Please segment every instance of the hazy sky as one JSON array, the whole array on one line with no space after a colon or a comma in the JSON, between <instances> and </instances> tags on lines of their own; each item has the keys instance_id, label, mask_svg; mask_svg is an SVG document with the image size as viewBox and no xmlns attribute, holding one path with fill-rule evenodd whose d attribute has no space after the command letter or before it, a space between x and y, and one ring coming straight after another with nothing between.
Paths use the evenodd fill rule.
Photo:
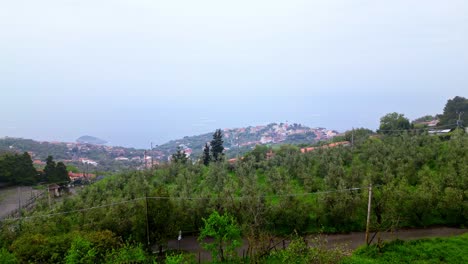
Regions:
<instances>
[{"instance_id":1,"label":"hazy sky","mask_svg":"<svg viewBox=\"0 0 468 264\"><path fill-rule=\"evenodd\" d=\"M380 117L389 112L401 112L411 119L427 114L440 113L448 99L458 95L468 97L468 0L395 0L389 1L331 0L313 1L238 0L234 1L212 0L163 1L157 0L3 0L0 9L0 136L12 136L46 140L73 141L81 135L93 135L104 139L115 145L146 147L152 142L159 144L171 139L213 131L217 128L234 127L288 121L343 131L352 127L377 128Z\"/></svg>"}]
</instances>

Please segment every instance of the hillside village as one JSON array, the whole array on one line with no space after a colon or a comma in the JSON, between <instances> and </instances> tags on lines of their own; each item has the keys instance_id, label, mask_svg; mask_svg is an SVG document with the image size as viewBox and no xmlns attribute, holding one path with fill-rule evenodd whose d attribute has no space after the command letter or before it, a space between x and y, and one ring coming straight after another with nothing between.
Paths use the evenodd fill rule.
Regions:
<instances>
[{"instance_id":1,"label":"hillside village","mask_svg":"<svg viewBox=\"0 0 468 264\"><path fill-rule=\"evenodd\" d=\"M35 165L39 167L45 165L45 159L51 154L55 159L77 167L83 171L118 171L126 169L139 169L167 162L179 146L189 158L196 159L200 156L204 145L212 139L212 133L206 133L201 135L186 137L177 140L173 140L152 149L140 149L84 143L80 142L36 141L29 139L6 137L0 139L0 152L12 151L19 153L28 152L32 158ZM226 156L230 157L250 151L258 144L267 145L283 144L287 143L296 144L312 144L321 140L327 140L337 135L337 131L320 128L310 128L300 124L276 123L271 124L230 129L223 129L223 137Z\"/></svg>"},{"instance_id":2,"label":"hillside village","mask_svg":"<svg viewBox=\"0 0 468 264\"><path fill-rule=\"evenodd\" d=\"M337 131L324 128L310 128L301 124L275 123L270 124L229 129L223 129L223 135L224 145L227 157L233 157L239 154L245 153L251 150L257 145L296 144L313 144L321 140L328 140L339 134ZM193 159L197 159L202 153L203 148L205 144L210 142L212 138L212 132L204 134L171 141L165 144L156 147L152 150L156 152L158 161L167 160L176 150L178 146L184 151L187 156Z\"/></svg>"}]
</instances>

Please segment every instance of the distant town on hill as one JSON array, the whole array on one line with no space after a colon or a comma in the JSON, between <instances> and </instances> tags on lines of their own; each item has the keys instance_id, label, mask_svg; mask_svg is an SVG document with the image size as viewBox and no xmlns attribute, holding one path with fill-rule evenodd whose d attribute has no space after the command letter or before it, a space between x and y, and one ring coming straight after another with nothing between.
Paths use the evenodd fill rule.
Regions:
<instances>
[{"instance_id":1,"label":"distant town on hill","mask_svg":"<svg viewBox=\"0 0 468 264\"><path fill-rule=\"evenodd\" d=\"M0 152L29 152L36 166L42 166L48 155L52 155L57 160L63 161L68 165L75 165L79 170L100 171L120 171L128 169L137 169L147 167L169 161L172 154L176 152L178 147L183 150L190 159L196 160L201 156L204 145L212 139L213 132L192 136L187 136L181 139L173 140L161 145L156 145L151 149L139 149L104 145L105 141L95 137L89 136L80 137L76 142L55 142L36 141L29 139L6 137L0 139ZM337 131L320 128L310 128L301 124L271 123L272 124L230 129L223 129L223 136L225 153L228 158L248 152L257 145L299 144L310 145L322 140L327 140L337 135Z\"/></svg>"}]
</instances>

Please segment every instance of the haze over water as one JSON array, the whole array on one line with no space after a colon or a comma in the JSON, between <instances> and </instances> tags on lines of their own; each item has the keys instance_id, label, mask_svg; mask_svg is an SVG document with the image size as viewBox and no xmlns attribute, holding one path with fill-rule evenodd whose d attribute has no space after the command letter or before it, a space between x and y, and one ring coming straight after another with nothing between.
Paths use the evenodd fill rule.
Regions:
<instances>
[{"instance_id":1,"label":"haze over water","mask_svg":"<svg viewBox=\"0 0 468 264\"><path fill-rule=\"evenodd\" d=\"M217 128L228 128L287 121L343 131L352 127L377 128L380 117L389 112L401 112L411 119L424 115L439 113L448 99L457 95L467 97L468 77L468 1L338 1L169 1L69 1L47 0L38 2L19 0L4 3L0 12L0 136L12 136L46 140L73 141L81 135L98 136L113 145L149 147L150 142L161 144L171 139L213 131Z\"/></svg>"}]
</instances>

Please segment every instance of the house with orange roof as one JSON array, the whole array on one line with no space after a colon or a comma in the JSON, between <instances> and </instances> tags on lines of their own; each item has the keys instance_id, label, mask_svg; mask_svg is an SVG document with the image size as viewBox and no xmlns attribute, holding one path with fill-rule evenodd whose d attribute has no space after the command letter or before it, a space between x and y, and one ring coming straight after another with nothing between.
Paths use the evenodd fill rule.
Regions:
<instances>
[{"instance_id":1,"label":"house with orange roof","mask_svg":"<svg viewBox=\"0 0 468 264\"><path fill-rule=\"evenodd\" d=\"M330 148L341 146L349 146L350 144L350 142L348 141L342 141L340 142L336 142L328 144L323 146L317 147L313 147L301 148L301 153L304 153L313 151L317 149L321 149Z\"/></svg>"}]
</instances>

